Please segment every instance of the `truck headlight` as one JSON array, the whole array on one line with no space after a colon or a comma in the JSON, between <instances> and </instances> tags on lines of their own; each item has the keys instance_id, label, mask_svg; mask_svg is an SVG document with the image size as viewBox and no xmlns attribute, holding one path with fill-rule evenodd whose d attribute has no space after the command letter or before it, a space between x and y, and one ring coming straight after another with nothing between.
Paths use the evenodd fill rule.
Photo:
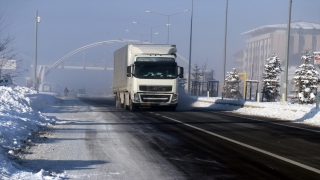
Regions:
<instances>
[{"instance_id":1,"label":"truck headlight","mask_svg":"<svg viewBox=\"0 0 320 180\"><path fill-rule=\"evenodd\" d=\"M178 98L178 94L174 94L173 93L171 102L177 102Z\"/></svg>"},{"instance_id":2,"label":"truck headlight","mask_svg":"<svg viewBox=\"0 0 320 180\"><path fill-rule=\"evenodd\" d=\"M140 102L140 99L138 93L134 93L134 101L139 102Z\"/></svg>"}]
</instances>

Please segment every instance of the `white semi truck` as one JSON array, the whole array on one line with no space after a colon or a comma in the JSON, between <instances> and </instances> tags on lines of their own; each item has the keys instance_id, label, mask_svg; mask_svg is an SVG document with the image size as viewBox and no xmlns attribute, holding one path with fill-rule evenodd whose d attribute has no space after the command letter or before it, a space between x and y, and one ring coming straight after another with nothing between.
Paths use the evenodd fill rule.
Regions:
<instances>
[{"instance_id":1,"label":"white semi truck","mask_svg":"<svg viewBox=\"0 0 320 180\"><path fill-rule=\"evenodd\" d=\"M178 67L176 60L176 45L158 44L128 44L114 52L114 64L113 87L113 92L115 96L116 106L133 111L139 108L146 108L163 107L166 109L174 111L178 105L178 78L183 78L183 67Z\"/></svg>"}]
</instances>

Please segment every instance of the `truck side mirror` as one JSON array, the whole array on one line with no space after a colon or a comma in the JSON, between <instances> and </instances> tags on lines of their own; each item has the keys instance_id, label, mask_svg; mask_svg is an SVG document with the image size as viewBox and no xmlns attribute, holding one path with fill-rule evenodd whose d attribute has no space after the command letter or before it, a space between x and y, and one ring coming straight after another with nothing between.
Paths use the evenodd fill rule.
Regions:
<instances>
[{"instance_id":1,"label":"truck side mirror","mask_svg":"<svg viewBox=\"0 0 320 180\"><path fill-rule=\"evenodd\" d=\"M179 72L180 70L179 74L180 72L179 77L180 78L184 78L184 74L183 76L184 72L184 68L183 67L179 67Z\"/></svg>"},{"instance_id":2,"label":"truck side mirror","mask_svg":"<svg viewBox=\"0 0 320 180\"><path fill-rule=\"evenodd\" d=\"M127 77L131 77L131 66L127 66Z\"/></svg>"}]
</instances>

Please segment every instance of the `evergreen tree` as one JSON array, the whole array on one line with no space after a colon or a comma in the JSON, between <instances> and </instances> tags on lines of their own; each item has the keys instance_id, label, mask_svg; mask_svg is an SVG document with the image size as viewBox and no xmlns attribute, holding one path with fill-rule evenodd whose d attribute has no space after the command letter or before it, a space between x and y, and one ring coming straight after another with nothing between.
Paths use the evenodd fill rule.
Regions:
<instances>
[{"instance_id":1,"label":"evergreen tree","mask_svg":"<svg viewBox=\"0 0 320 180\"><path fill-rule=\"evenodd\" d=\"M269 102L275 101L278 96L280 96L278 88L280 87L278 74L282 72L281 65L281 63L278 57L274 54L272 56L266 60L267 62L265 66L264 65L263 81L264 83L262 91L262 96Z\"/></svg>"},{"instance_id":2,"label":"evergreen tree","mask_svg":"<svg viewBox=\"0 0 320 180\"><path fill-rule=\"evenodd\" d=\"M225 81L226 81L226 85L224 89L225 89L225 94L227 98L238 98L239 94L240 96L239 88L239 84L241 81L238 75L236 68L233 68L233 71L227 73Z\"/></svg>"},{"instance_id":3,"label":"evergreen tree","mask_svg":"<svg viewBox=\"0 0 320 180\"><path fill-rule=\"evenodd\" d=\"M296 87L297 99L294 100L297 101L302 104L302 103L311 104L315 102L316 101L317 85L319 84L318 79L319 74L315 69L314 67L310 62L313 57L311 54L310 56L308 51L305 51L305 55L302 55L301 58L304 62L303 64L298 67L300 68L296 70L294 79Z\"/></svg>"}]
</instances>

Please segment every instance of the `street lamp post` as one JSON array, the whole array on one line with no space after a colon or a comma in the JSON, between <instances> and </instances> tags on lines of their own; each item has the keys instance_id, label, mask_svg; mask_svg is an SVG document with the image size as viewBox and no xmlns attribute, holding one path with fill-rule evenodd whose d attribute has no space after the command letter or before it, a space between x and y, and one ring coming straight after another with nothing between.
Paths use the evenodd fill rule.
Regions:
<instances>
[{"instance_id":1,"label":"street lamp post","mask_svg":"<svg viewBox=\"0 0 320 180\"><path fill-rule=\"evenodd\" d=\"M228 11L228 0L226 0L226 4L225 19L225 28L224 43L224 54L223 61L224 59L223 65L224 63L223 70L223 74L222 81L223 79L222 87L223 85L222 90L222 99L224 95L224 89L223 89L225 85L225 81L226 69L226 48L227 44L226 46L227 42L227 27Z\"/></svg>"},{"instance_id":2,"label":"street lamp post","mask_svg":"<svg viewBox=\"0 0 320 180\"><path fill-rule=\"evenodd\" d=\"M143 36L147 36L150 34L141 34L137 33L127 30L125 31L131 33L141 36L140 37L140 41L142 45L142 38ZM153 34L158 34L158 32L157 32Z\"/></svg>"},{"instance_id":3,"label":"street lamp post","mask_svg":"<svg viewBox=\"0 0 320 180\"><path fill-rule=\"evenodd\" d=\"M284 87L284 97L285 99L283 100L287 101L287 94L288 78L288 68L289 54L290 38L290 32L291 18L291 14L292 0L289 0L289 7L288 14L287 31L287 36L286 49L286 53L285 70Z\"/></svg>"},{"instance_id":4,"label":"street lamp post","mask_svg":"<svg viewBox=\"0 0 320 180\"><path fill-rule=\"evenodd\" d=\"M192 30L193 14L193 0L192 1L192 6L191 15L191 19L190 34L190 44L189 49L190 47L189 52L189 59L188 74L188 92L189 96L191 94L190 91L190 87L191 71L191 57L192 41Z\"/></svg>"},{"instance_id":5,"label":"street lamp post","mask_svg":"<svg viewBox=\"0 0 320 180\"><path fill-rule=\"evenodd\" d=\"M36 10L35 19L35 47L34 62L34 68L33 81L33 85L34 89L38 91L38 80L36 75L37 65L37 35L38 27L38 23L40 23L40 17L38 15L38 10Z\"/></svg>"},{"instance_id":6,"label":"street lamp post","mask_svg":"<svg viewBox=\"0 0 320 180\"><path fill-rule=\"evenodd\" d=\"M178 13L170 14L164 14L150 11L146 11L146 13L151 13L160 15L165 16L167 16L168 22L167 24L168 28L167 40L167 44L169 44L169 32L170 20L170 16L172 16L188 12L190 10L186 10Z\"/></svg>"},{"instance_id":7,"label":"street lamp post","mask_svg":"<svg viewBox=\"0 0 320 180\"><path fill-rule=\"evenodd\" d=\"M143 26L148 27L151 29L150 38L151 38L150 43L152 43L152 42L153 28L165 26L167 25L152 26L150 26L143 24L133 21L133 23L139 25Z\"/></svg>"}]
</instances>

